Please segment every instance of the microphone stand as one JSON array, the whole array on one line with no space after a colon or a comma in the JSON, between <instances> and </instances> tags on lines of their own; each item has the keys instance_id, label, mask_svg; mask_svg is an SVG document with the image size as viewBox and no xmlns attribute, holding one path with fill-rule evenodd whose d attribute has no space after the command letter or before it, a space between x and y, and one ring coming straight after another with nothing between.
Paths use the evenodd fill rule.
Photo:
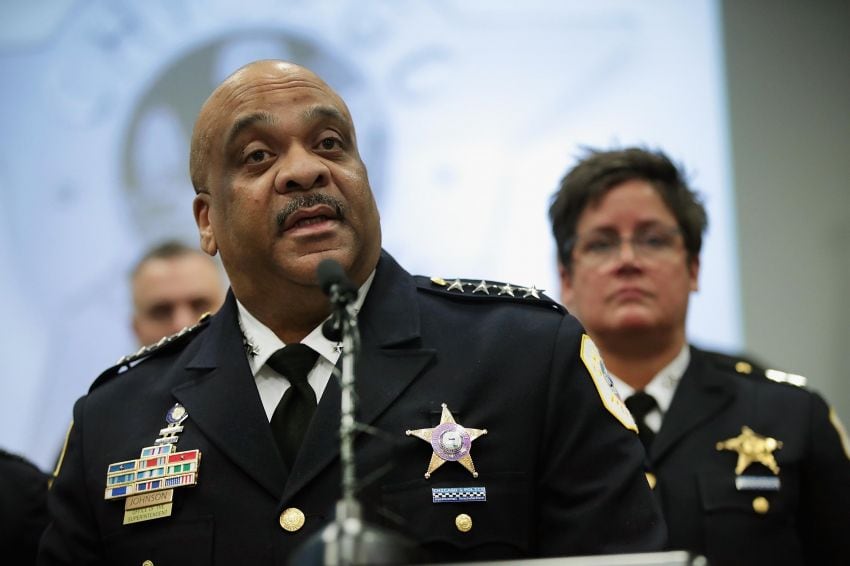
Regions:
<instances>
[{"instance_id":1,"label":"microphone stand","mask_svg":"<svg viewBox=\"0 0 850 566\"><path fill-rule=\"evenodd\" d=\"M334 521L308 540L294 555L291 564L298 566L351 566L405 564L417 553L412 542L396 534L365 523L362 519L361 505L356 498L356 468L354 454L354 438L356 430L355 409L355 364L360 345L359 329L354 304L357 292L345 291L344 285L330 285L329 295L334 311L323 330L327 337L341 335L342 348L340 443L341 487L341 498L336 504Z\"/></svg>"},{"instance_id":2,"label":"microphone stand","mask_svg":"<svg viewBox=\"0 0 850 566\"><path fill-rule=\"evenodd\" d=\"M336 546L330 545L326 547L325 562L327 566L346 566L355 564L357 535L363 529L361 508L355 497L356 477L356 465L354 457L354 436L356 431L355 412L355 361L360 345L359 329L356 314L348 296L338 293L339 286L333 286L330 299L336 311L342 334L341 410L340 427L341 497L337 504L335 525L337 533Z\"/></svg>"}]
</instances>

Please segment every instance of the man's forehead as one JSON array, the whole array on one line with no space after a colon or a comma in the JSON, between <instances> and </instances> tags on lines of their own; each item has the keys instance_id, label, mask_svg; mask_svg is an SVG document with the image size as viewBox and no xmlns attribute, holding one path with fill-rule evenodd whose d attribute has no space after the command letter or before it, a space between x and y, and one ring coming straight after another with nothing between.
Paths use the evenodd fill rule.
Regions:
<instances>
[{"instance_id":1,"label":"man's forehead","mask_svg":"<svg viewBox=\"0 0 850 566\"><path fill-rule=\"evenodd\" d=\"M296 65L280 62L263 62L241 69L229 77L216 89L208 102L217 112L238 109L265 101L267 96L280 92L301 91L322 98L328 98L345 110L345 106L342 100L323 80L310 70Z\"/></svg>"},{"instance_id":2,"label":"man's forehead","mask_svg":"<svg viewBox=\"0 0 850 566\"><path fill-rule=\"evenodd\" d=\"M351 125L351 117L345 104L333 90L318 79L314 80L291 77L263 76L254 81L246 82L222 92L218 101L212 101L206 110L211 126L223 134L226 140L231 140L240 132L256 124L273 125L276 121L276 111L282 108L298 111L299 117L307 121L312 121L322 118L331 119Z\"/></svg>"}]
</instances>

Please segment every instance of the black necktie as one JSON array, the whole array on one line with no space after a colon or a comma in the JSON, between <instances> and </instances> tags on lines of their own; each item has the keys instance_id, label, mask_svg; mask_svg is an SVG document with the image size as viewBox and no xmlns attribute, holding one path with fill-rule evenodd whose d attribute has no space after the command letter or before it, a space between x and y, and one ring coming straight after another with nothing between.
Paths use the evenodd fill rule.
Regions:
<instances>
[{"instance_id":1,"label":"black necktie","mask_svg":"<svg viewBox=\"0 0 850 566\"><path fill-rule=\"evenodd\" d=\"M288 379L291 385L283 395L274 412L270 424L281 455L288 467L292 468L297 453L317 405L316 394L308 382L307 377L319 354L304 344L297 343L288 345L274 353L267 361L267 365Z\"/></svg>"},{"instance_id":2,"label":"black necktie","mask_svg":"<svg viewBox=\"0 0 850 566\"><path fill-rule=\"evenodd\" d=\"M641 390L636 392L632 395L625 399L625 404L634 417L638 426L639 432L639 437L645 448L648 452L656 433L647 426L645 419L650 412L657 407L657 403L654 397Z\"/></svg>"}]
</instances>

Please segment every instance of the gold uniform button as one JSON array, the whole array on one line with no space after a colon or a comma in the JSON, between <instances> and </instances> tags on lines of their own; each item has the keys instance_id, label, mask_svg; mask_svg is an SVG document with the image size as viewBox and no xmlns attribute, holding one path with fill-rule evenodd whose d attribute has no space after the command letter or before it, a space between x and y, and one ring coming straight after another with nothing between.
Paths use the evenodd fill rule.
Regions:
<instances>
[{"instance_id":1,"label":"gold uniform button","mask_svg":"<svg viewBox=\"0 0 850 566\"><path fill-rule=\"evenodd\" d=\"M753 508L756 513L760 514L764 514L768 512L770 506L768 501L765 497L759 496L754 499L752 503Z\"/></svg>"},{"instance_id":2,"label":"gold uniform button","mask_svg":"<svg viewBox=\"0 0 850 566\"><path fill-rule=\"evenodd\" d=\"M645 475L650 488L654 489L657 483L657 481L656 477L653 473L649 472L646 472Z\"/></svg>"},{"instance_id":3,"label":"gold uniform button","mask_svg":"<svg viewBox=\"0 0 850 566\"><path fill-rule=\"evenodd\" d=\"M142 562L142 566L154 566L154 563L150 560L146 560Z\"/></svg>"},{"instance_id":4,"label":"gold uniform button","mask_svg":"<svg viewBox=\"0 0 850 566\"><path fill-rule=\"evenodd\" d=\"M279 521L280 526L285 530L289 532L295 532L302 528L305 522L305 515L299 508L287 508L280 514Z\"/></svg>"},{"instance_id":5,"label":"gold uniform button","mask_svg":"<svg viewBox=\"0 0 850 566\"><path fill-rule=\"evenodd\" d=\"M472 527L472 520L470 516L466 514L459 514L455 519L455 524L457 528L460 532L469 532Z\"/></svg>"}]
</instances>

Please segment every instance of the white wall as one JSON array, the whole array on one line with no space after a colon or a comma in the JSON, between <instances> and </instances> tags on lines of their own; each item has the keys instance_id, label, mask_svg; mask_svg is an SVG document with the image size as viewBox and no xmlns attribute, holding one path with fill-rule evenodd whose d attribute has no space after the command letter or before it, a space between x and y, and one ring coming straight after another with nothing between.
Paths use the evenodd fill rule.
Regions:
<instances>
[{"instance_id":1,"label":"white wall","mask_svg":"<svg viewBox=\"0 0 850 566\"><path fill-rule=\"evenodd\" d=\"M845 0L789 1L763 0L726 0L723 4L732 148L745 340L747 350L770 365L808 376L811 387L823 392L846 424L850 418L850 179L850 3Z\"/></svg>"}]
</instances>

